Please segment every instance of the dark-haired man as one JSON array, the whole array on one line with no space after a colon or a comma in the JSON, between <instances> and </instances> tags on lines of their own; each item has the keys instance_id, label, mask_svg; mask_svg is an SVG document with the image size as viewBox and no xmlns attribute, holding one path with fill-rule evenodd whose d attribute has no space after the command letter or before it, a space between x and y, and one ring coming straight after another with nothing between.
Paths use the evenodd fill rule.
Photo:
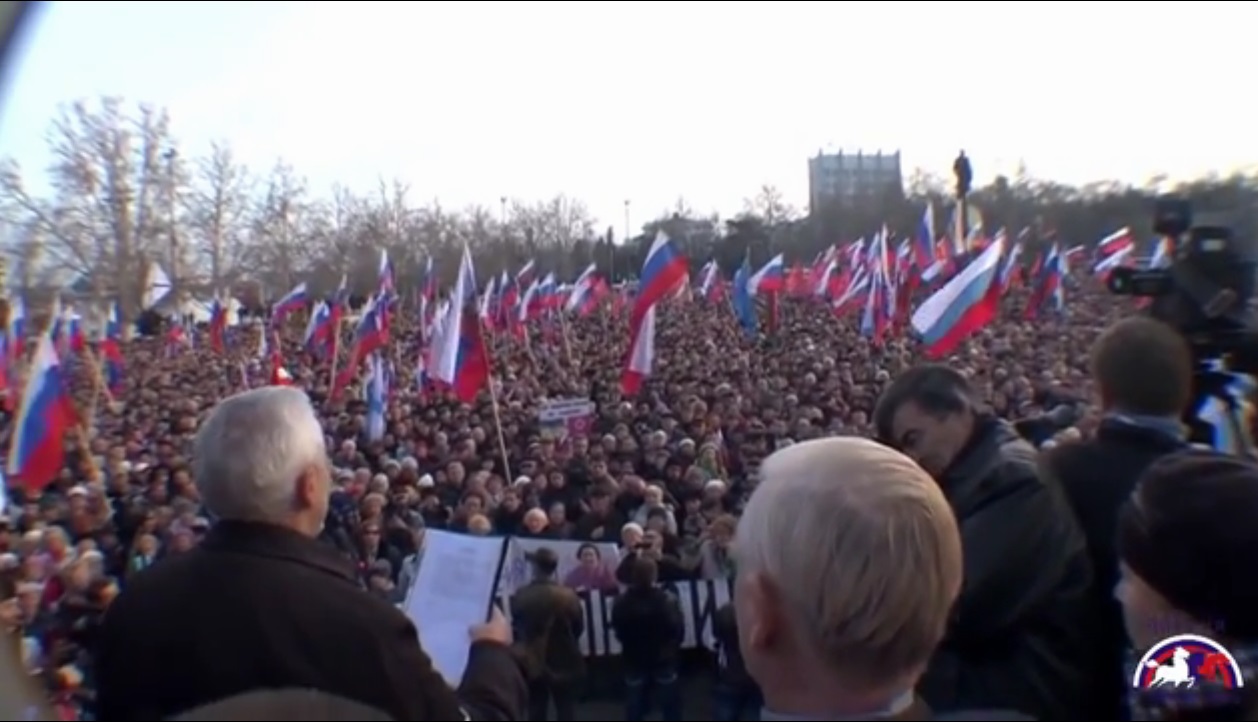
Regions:
<instances>
[{"instance_id":1,"label":"dark-haired man","mask_svg":"<svg viewBox=\"0 0 1258 722\"><path fill-rule=\"evenodd\" d=\"M682 720L682 705L677 667L679 650L685 629L679 602L675 594L658 587L659 575L656 561L647 555L633 558L629 571L629 583L626 590L617 598L612 610L612 627L622 647L621 662L626 678L626 704L625 719L629 722L638 722L646 718L653 700L658 703L663 721Z\"/></svg>"},{"instance_id":2,"label":"dark-haired man","mask_svg":"<svg viewBox=\"0 0 1258 722\"><path fill-rule=\"evenodd\" d=\"M1060 446L1042 456L1041 464L1045 479L1061 487L1078 517L1086 537L1094 571L1093 597L1102 617L1102 641L1097 652L1105 654L1112 684L1097 701L1098 714L1117 714L1128 685L1120 673L1127 644L1120 611L1112 593L1119 578L1116 549L1118 511L1131 495L1141 474L1157 460L1186 447L1186 429L1179 419L1191 400L1193 364L1188 344L1174 329L1148 317L1130 317L1110 326L1098 340L1091 351L1091 367L1104 415L1095 438L1084 442Z\"/></svg>"},{"instance_id":3,"label":"dark-haired man","mask_svg":"<svg viewBox=\"0 0 1258 722\"><path fill-rule=\"evenodd\" d=\"M533 579L513 596L511 602L513 617L530 672L530 720L548 720L548 709L553 699L557 720L564 722L575 719L576 693L585 672L585 664L578 642L584 630L584 611L579 597L574 591L558 583L556 576L559 561L556 553L547 546L526 555L532 570Z\"/></svg>"},{"instance_id":4,"label":"dark-haired man","mask_svg":"<svg viewBox=\"0 0 1258 722\"><path fill-rule=\"evenodd\" d=\"M912 458L939 483L957 518L963 540L965 579L948 632L919 684L920 693L933 710L945 712L961 709L1011 709L1042 719L1074 719L1086 713L1080 703L1096 683L1091 656L1090 566L1083 537L1066 503L1037 476L1035 449L1018 435L1011 425L979 409L965 376L943 365L922 365L900 375L884 392L875 408L874 423L880 440Z\"/></svg>"}]
</instances>

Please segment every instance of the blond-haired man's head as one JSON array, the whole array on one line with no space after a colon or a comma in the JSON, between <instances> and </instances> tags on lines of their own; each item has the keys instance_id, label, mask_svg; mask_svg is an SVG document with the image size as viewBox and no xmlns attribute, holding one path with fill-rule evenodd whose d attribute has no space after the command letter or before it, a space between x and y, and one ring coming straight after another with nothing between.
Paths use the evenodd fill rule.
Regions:
<instances>
[{"instance_id":1,"label":"blond-haired man's head","mask_svg":"<svg viewBox=\"0 0 1258 722\"><path fill-rule=\"evenodd\" d=\"M768 707L779 713L836 715L876 712L913 687L943 635L963 577L961 542L955 518L942 492L928 474L905 455L866 439L839 436L797 444L772 454L761 467L761 480L740 520L735 547L739 571L734 598L740 638L748 669L761 685Z\"/></svg>"}]
</instances>

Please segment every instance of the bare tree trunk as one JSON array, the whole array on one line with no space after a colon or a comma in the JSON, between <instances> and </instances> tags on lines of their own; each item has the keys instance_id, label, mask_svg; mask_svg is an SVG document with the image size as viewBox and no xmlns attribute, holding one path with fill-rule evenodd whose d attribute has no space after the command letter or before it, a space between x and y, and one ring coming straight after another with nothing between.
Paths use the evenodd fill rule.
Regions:
<instances>
[{"instance_id":1,"label":"bare tree trunk","mask_svg":"<svg viewBox=\"0 0 1258 722\"><path fill-rule=\"evenodd\" d=\"M171 287L170 296L176 309L181 308L184 280L181 266L180 245L177 224L175 196L175 178L174 171L177 151L172 147L166 151L163 156L166 162L166 172L164 180L167 207L169 251L169 276L171 280Z\"/></svg>"}]
</instances>

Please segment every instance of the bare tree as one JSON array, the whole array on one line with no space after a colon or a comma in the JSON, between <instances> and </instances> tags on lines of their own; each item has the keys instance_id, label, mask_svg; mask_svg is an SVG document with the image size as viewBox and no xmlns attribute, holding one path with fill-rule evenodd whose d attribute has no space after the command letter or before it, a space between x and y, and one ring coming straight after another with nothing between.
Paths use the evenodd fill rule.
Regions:
<instances>
[{"instance_id":1,"label":"bare tree","mask_svg":"<svg viewBox=\"0 0 1258 722\"><path fill-rule=\"evenodd\" d=\"M501 230L491 210L481 205L471 205L464 208L459 215L465 239L472 248L483 248L489 250L502 239Z\"/></svg>"},{"instance_id":2,"label":"bare tree","mask_svg":"<svg viewBox=\"0 0 1258 722\"><path fill-rule=\"evenodd\" d=\"M431 255L437 269L449 269L449 274L456 268L464 242L469 242L462 217L457 213L446 210L438 201L434 200L424 207L414 210L411 215L409 233L415 244L423 249L424 257L418 261L424 264Z\"/></svg>"},{"instance_id":3,"label":"bare tree","mask_svg":"<svg viewBox=\"0 0 1258 722\"><path fill-rule=\"evenodd\" d=\"M7 161L0 170L0 206L10 223L26 226L44 242L41 260L55 273L86 278L97 298L115 294L134 305L139 300L146 261L153 258L163 231L168 231L171 219L162 217L162 189L178 189L182 182L177 165L166 162L164 154L174 148L166 113L141 105L134 115L128 114L121 100L105 97L96 107L80 101L65 108L53 123L48 136L53 159L49 172L52 197L43 200L30 194L15 163Z\"/></svg>"},{"instance_id":4,"label":"bare tree","mask_svg":"<svg viewBox=\"0 0 1258 722\"><path fill-rule=\"evenodd\" d=\"M338 184L333 186L323 227L319 229L318 238L308 240L317 251L313 260L317 275L339 280L341 276L351 274L358 249L364 235L363 224L365 219L364 200L356 196L348 189Z\"/></svg>"},{"instance_id":5,"label":"bare tree","mask_svg":"<svg viewBox=\"0 0 1258 722\"><path fill-rule=\"evenodd\" d=\"M208 157L200 159L191 191L187 196L189 225L200 267L208 271L208 284L214 293L222 292L241 279L247 269L251 248L248 224L253 181L246 168L237 163L228 145L215 142Z\"/></svg>"},{"instance_id":6,"label":"bare tree","mask_svg":"<svg viewBox=\"0 0 1258 722\"><path fill-rule=\"evenodd\" d=\"M379 206L378 210L385 244L392 246L399 246L405 242L406 224L408 212L408 201L409 185L395 178L390 184L381 179L378 185Z\"/></svg>"},{"instance_id":7,"label":"bare tree","mask_svg":"<svg viewBox=\"0 0 1258 722\"><path fill-rule=\"evenodd\" d=\"M757 194L744 202L745 212L760 217L770 229L778 224L796 220L799 216L799 212L786 201L777 187L771 184L766 184L761 186Z\"/></svg>"},{"instance_id":8,"label":"bare tree","mask_svg":"<svg viewBox=\"0 0 1258 722\"><path fill-rule=\"evenodd\" d=\"M11 161L0 161L0 222L3 226L3 253L16 284L25 292L73 285L102 300L117 297L132 313L138 304L147 261L160 261L178 284L202 278L217 291L251 280L271 298L303 280L326 291L347 272L359 294L371 289L381 248L388 249L402 290L418 282L418 271L429 257L447 284L453 277L464 243L471 249L484 279L530 260L568 281L594 260L607 272L638 268L649 244L611 245L608 233L598 242L590 213L581 201L562 195L541 202L501 200L501 205L451 211L436 201L414 205L405 184L394 180L362 195L341 187L317 201L298 172L281 161L258 183L224 145L215 146L206 158L185 157L177 152L165 112L108 99L69 105L55 118L48 135L53 158L44 193ZM745 203L745 213L721 225L715 217L701 217L682 199L643 227L648 242L658 228L665 230L691 259L717 258L727 270L741 263L750 249L757 263L780 251L793 261L812 258L822 247L866 235L885 224L902 236L913 230L927 201L933 202L942 228L950 206L947 181L917 170L908 178L907 199L901 188L811 210L806 225L774 185L764 185ZM1237 212L1233 225L1238 236L1258 235L1258 178L1250 175L1205 178L1171 189L1163 178L1144 188L1103 182L1076 187L1033 177L1021 165L1016 175L973 190L971 199L989 229L1032 227L1033 244L1064 237L1085 243L1120 226L1144 226L1151 195L1172 190L1191 198L1202 212Z\"/></svg>"},{"instance_id":9,"label":"bare tree","mask_svg":"<svg viewBox=\"0 0 1258 722\"><path fill-rule=\"evenodd\" d=\"M674 205L669 214L673 217L689 218L693 218L697 216L696 212L684 196L680 196L675 200Z\"/></svg>"},{"instance_id":10,"label":"bare tree","mask_svg":"<svg viewBox=\"0 0 1258 722\"><path fill-rule=\"evenodd\" d=\"M381 179L377 190L378 202L371 208L372 244L373 249L387 249L399 282L405 278L412 277L423 253L422 242L411 235L412 212L408 203L409 185L397 179L387 182Z\"/></svg>"},{"instance_id":11,"label":"bare tree","mask_svg":"<svg viewBox=\"0 0 1258 722\"><path fill-rule=\"evenodd\" d=\"M523 236L523 251L530 257L542 260L541 255L549 256L556 272L571 273L571 268L581 259L573 259L570 254L577 244L591 239L595 234L595 224L584 202L560 195L549 200L531 204L515 203L508 220L513 231L512 236Z\"/></svg>"},{"instance_id":12,"label":"bare tree","mask_svg":"<svg viewBox=\"0 0 1258 722\"><path fill-rule=\"evenodd\" d=\"M15 281L22 296L26 296L38 286L51 285L52 279L46 266L42 264L45 242L38 227L34 225L28 225L15 230L8 252L10 261L9 272L10 278Z\"/></svg>"},{"instance_id":13,"label":"bare tree","mask_svg":"<svg viewBox=\"0 0 1258 722\"><path fill-rule=\"evenodd\" d=\"M255 244L251 254L252 264L257 270L264 287L272 289L282 288L286 290L297 283L316 257L319 249L309 242L322 221L318 216L321 209L310 201L307 183L287 164L281 161L276 164L266 182L266 194L258 207L253 224Z\"/></svg>"}]
</instances>

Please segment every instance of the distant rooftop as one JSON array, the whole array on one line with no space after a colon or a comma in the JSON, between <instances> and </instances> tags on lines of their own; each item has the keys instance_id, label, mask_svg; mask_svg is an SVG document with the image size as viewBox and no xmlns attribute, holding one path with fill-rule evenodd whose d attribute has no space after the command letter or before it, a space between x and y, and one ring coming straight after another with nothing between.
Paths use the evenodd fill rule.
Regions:
<instances>
[{"instance_id":1,"label":"distant rooftop","mask_svg":"<svg viewBox=\"0 0 1258 722\"><path fill-rule=\"evenodd\" d=\"M816 157L831 156L895 156L900 154L899 148L893 151L884 151L880 149L873 151L862 149L856 149L830 148L828 149L819 149Z\"/></svg>"}]
</instances>

